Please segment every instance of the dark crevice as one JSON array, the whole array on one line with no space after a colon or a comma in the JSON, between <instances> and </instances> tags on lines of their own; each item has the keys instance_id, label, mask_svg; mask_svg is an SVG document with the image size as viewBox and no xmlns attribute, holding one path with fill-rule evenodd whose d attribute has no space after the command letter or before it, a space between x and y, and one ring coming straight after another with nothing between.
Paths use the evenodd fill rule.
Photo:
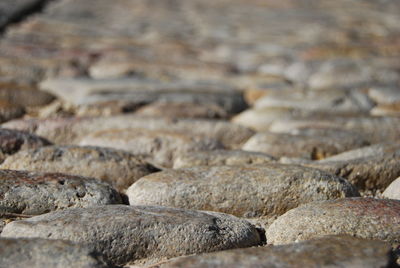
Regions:
<instances>
[{"instance_id":1,"label":"dark crevice","mask_svg":"<svg viewBox=\"0 0 400 268\"><path fill-rule=\"evenodd\" d=\"M43 12L43 11L50 2L55 1L53 0L42 0L40 1L35 1L30 4L28 4L20 9L12 13L6 20L2 25L0 23L0 35L3 35L7 29L7 28L11 26L22 22L29 18L31 16L35 14Z\"/></svg>"}]
</instances>

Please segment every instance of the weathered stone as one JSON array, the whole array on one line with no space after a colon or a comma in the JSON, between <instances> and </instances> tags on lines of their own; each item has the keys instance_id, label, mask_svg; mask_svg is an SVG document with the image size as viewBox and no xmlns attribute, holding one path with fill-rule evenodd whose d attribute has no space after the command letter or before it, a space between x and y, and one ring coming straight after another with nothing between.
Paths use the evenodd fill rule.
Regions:
<instances>
[{"instance_id":1,"label":"weathered stone","mask_svg":"<svg viewBox=\"0 0 400 268\"><path fill-rule=\"evenodd\" d=\"M83 145L101 146L121 149L132 152L132 153L145 155L155 163L162 166L171 167L176 157L188 152L219 149L224 148L218 141L206 137L196 136L184 133L168 131L139 129L116 129L114 130L107 130L96 132L85 137L81 140L80 144Z\"/></svg>"},{"instance_id":2,"label":"weathered stone","mask_svg":"<svg viewBox=\"0 0 400 268\"><path fill-rule=\"evenodd\" d=\"M175 159L173 167L174 169L187 167L198 166L218 166L227 165L232 166L237 165L260 164L272 162L276 160L271 156L266 154L253 152L248 152L240 150L213 150L215 151L193 152L185 154L179 156Z\"/></svg>"},{"instance_id":3,"label":"weathered stone","mask_svg":"<svg viewBox=\"0 0 400 268\"><path fill-rule=\"evenodd\" d=\"M26 267L37 268L47 267L62 268L66 267L89 268L100 268L113 267L107 264L101 255L87 247L73 243L68 241L60 240L41 239L39 238L34 239L20 238L16 239L8 238L0 238L0 267L9 267L22 268Z\"/></svg>"},{"instance_id":4,"label":"weathered stone","mask_svg":"<svg viewBox=\"0 0 400 268\"><path fill-rule=\"evenodd\" d=\"M400 104L400 89L398 88L371 88L368 92L369 97L374 101L379 104L387 105L391 105Z\"/></svg>"},{"instance_id":5,"label":"weathered stone","mask_svg":"<svg viewBox=\"0 0 400 268\"><path fill-rule=\"evenodd\" d=\"M40 91L35 88L27 87L22 87L11 84L9 85L0 85L0 99L7 102L14 104L12 105L17 105L25 107L29 107L40 106L48 104L54 100L54 96L46 92Z\"/></svg>"},{"instance_id":6,"label":"weathered stone","mask_svg":"<svg viewBox=\"0 0 400 268\"><path fill-rule=\"evenodd\" d=\"M144 156L135 155L124 151L108 148L84 146L49 146L31 150L25 150L7 158L0 167L4 169L25 170L45 172L57 172L100 179L109 183L118 190L123 191L139 178L159 170L144 160Z\"/></svg>"},{"instance_id":7,"label":"weathered stone","mask_svg":"<svg viewBox=\"0 0 400 268\"><path fill-rule=\"evenodd\" d=\"M314 91L289 89L289 90L272 92L260 99L254 104L255 108L273 107L294 108L316 111L321 110L326 110L346 112L357 112L368 111L373 108L373 104L366 95L357 91L329 90L322 90Z\"/></svg>"},{"instance_id":8,"label":"weathered stone","mask_svg":"<svg viewBox=\"0 0 400 268\"><path fill-rule=\"evenodd\" d=\"M208 252L233 248L255 246L261 242L258 232L251 224L246 221L227 214L194 211L154 206L131 206L115 205L113 206L103 206L81 209L71 209L35 217L25 220L12 222L5 227L1 235L3 237L38 237L56 239L63 239L90 245L112 262L116 264L124 264L128 262L140 261L144 259L155 260L196 253Z\"/></svg>"},{"instance_id":9,"label":"weathered stone","mask_svg":"<svg viewBox=\"0 0 400 268\"><path fill-rule=\"evenodd\" d=\"M220 120L192 119L174 119L158 118L130 115L122 115L118 116L83 118L34 119L9 121L1 126L14 129L25 130L47 138L55 143L66 144L76 144L85 136L94 132L103 130L127 128L139 128L151 130L158 130L177 131L195 135L201 135L219 140L228 148L237 148L255 133L253 131L245 127Z\"/></svg>"},{"instance_id":10,"label":"weathered stone","mask_svg":"<svg viewBox=\"0 0 400 268\"><path fill-rule=\"evenodd\" d=\"M376 116L400 116L400 104L396 105L378 105L373 108L370 112L371 115Z\"/></svg>"},{"instance_id":11,"label":"weathered stone","mask_svg":"<svg viewBox=\"0 0 400 268\"><path fill-rule=\"evenodd\" d=\"M233 117L231 121L240 125L248 127L257 131L268 131L274 123L279 123L280 120L295 119L303 119L311 118L318 114L319 119L324 117L341 116L345 116L366 115L362 112L345 112L329 110L323 110L315 111L304 109L293 108L283 107L264 107L259 109L251 108L253 109L248 109Z\"/></svg>"},{"instance_id":12,"label":"weathered stone","mask_svg":"<svg viewBox=\"0 0 400 268\"><path fill-rule=\"evenodd\" d=\"M296 135L281 133L262 132L256 134L249 139L242 147L243 150L249 151L266 153L278 158L283 157L299 157L309 159L321 159L346 151L364 146L370 144L360 134L347 131L324 129L301 129Z\"/></svg>"},{"instance_id":13,"label":"weathered stone","mask_svg":"<svg viewBox=\"0 0 400 268\"><path fill-rule=\"evenodd\" d=\"M336 60L327 61L322 64L318 70L318 71L311 75L309 79L309 86L313 89L340 88L346 88L363 85L368 82L370 82L373 71L372 67L362 63L348 59L334 59Z\"/></svg>"},{"instance_id":14,"label":"weathered stone","mask_svg":"<svg viewBox=\"0 0 400 268\"><path fill-rule=\"evenodd\" d=\"M177 258L163 264L160 264L160 268L197 267L202 267L206 268L213 267L230 267L235 268L248 267L273 268L294 267L368 267L370 268L383 267L396 267L395 257L391 250L391 246L384 242L363 239L346 236L328 236L323 238L281 246L256 247L243 249L235 249L185 257Z\"/></svg>"},{"instance_id":15,"label":"weathered stone","mask_svg":"<svg viewBox=\"0 0 400 268\"><path fill-rule=\"evenodd\" d=\"M32 215L42 214L51 211L75 207L86 207L95 206L99 204L115 204L122 203L120 195L107 184L101 182L95 179L58 173L37 173L24 171L6 170L0 170L0 194L2 198L0 201L0 205L2 212Z\"/></svg>"},{"instance_id":16,"label":"weathered stone","mask_svg":"<svg viewBox=\"0 0 400 268\"><path fill-rule=\"evenodd\" d=\"M144 104L159 101L166 101L211 104L216 105L228 113L236 113L241 111L247 107L241 92L220 84L198 83L191 81L167 82L133 78L127 78L123 79L102 79L98 80L86 79L54 79L45 81L41 83L41 89L48 91L74 104L86 104L98 102L122 100L130 100L139 104Z\"/></svg>"},{"instance_id":17,"label":"weathered stone","mask_svg":"<svg viewBox=\"0 0 400 268\"><path fill-rule=\"evenodd\" d=\"M383 193L383 197L393 199L400 200L400 177L395 180L387 187Z\"/></svg>"},{"instance_id":18,"label":"weathered stone","mask_svg":"<svg viewBox=\"0 0 400 268\"><path fill-rule=\"evenodd\" d=\"M383 190L394 180L400 175L400 167L399 163L400 159L400 144L388 143L390 144L378 144L350 151L315 162L305 162L300 164L323 170L345 178L358 188L360 190L370 190L374 191L379 190Z\"/></svg>"},{"instance_id":19,"label":"weathered stone","mask_svg":"<svg viewBox=\"0 0 400 268\"><path fill-rule=\"evenodd\" d=\"M217 211L250 218L255 217L270 217L281 214L304 203L319 200L325 200L343 197L358 196L357 190L349 183L341 178L315 169L279 164L266 163L261 165L241 166L196 167L176 170L168 170L146 176L140 179L126 190L131 205L161 205L184 208Z\"/></svg>"},{"instance_id":20,"label":"weathered stone","mask_svg":"<svg viewBox=\"0 0 400 268\"><path fill-rule=\"evenodd\" d=\"M10 120L16 118L23 116L25 114L25 110L23 106L17 105L16 104L1 100L0 101L0 123L2 123Z\"/></svg>"},{"instance_id":21,"label":"weathered stone","mask_svg":"<svg viewBox=\"0 0 400 268\"><path fill-rule=\"evenodd\" d=\"M267 108L253 109L248 109L239 114L232 118L232 122L254 129L258 131L264 131L268 130L271 124L277 120L282 119L293 118L293 114L295 114L294 109L282 107L265 107Z\"/></svg>"},{"instance_id":22,"label":"weathered stone","mask_svg":"<svg viewBox=\"0 0 400 268\"><path fill-rule=\"evenodd\" d=\"M400 118L392 117L376 117L354 116L332 116L324 115L322 118L317 116L306 119L283 119L272 123L269 129L271 132L282 133L290 133L305 128L327 128L352 131L363 134L365 138L367 138L370 143L379 143L391 141L400 141Z\"/></svg>"},{"instance_id":23,"label":"weathered stone","mask_svg":"<svg viewBox=\"0 0 400 268\"><path fill-rule=\"evenodd\" d=\"M208 104L200 104L185 102L157 102L145 106L135 111L135 114L143 116L163 117L172 118L215 118L215 119L228 117L228 113L221 108L216 105Z\"/></svg>"},{"instance_id":24,"label":"weathered stone","mask_svg":"<svg viewBox=\"0 0 400 268\"><path fill-rule=\"evenodd\" d=\"M47 140L43 138L24 132L15 130L0 128L0 162L3 162L6 157L15 153L22 150L33 149L41 147L50 145L51 143Z\"/></svg>"},{"instance_id":25,"label":"weathered stone","mask_svg":"<svg viewBox=\"0 0 400 268\"><path fill-rule=\"evenodd\" d=\"M291 210L281 216L270 226L266 232L267 242L273 244L284 244L311 239L319 236L330 235L344 234L367 239L377 239L387 241L391 243L400 243L400 201L369 198L346 198L342 199L316 202L307 204Z\"/></svg>"}]
</instances>

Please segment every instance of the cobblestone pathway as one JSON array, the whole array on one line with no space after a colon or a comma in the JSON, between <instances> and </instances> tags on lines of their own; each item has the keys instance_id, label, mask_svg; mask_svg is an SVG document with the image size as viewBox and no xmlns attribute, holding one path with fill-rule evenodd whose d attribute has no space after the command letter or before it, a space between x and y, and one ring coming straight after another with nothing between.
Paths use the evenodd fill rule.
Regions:
<instances>
[{"instance_id":1,"label":"cobblestone pathway","mask_svg":"<svg viewBox=\"0 0 400 268\"><path fill-rule=\"evenodd\" d=\"M393 0L57 0L1 0L0 9L0 267L364 267L396 267L400 242L400 1Z\"/></svg>"}]
</instances>

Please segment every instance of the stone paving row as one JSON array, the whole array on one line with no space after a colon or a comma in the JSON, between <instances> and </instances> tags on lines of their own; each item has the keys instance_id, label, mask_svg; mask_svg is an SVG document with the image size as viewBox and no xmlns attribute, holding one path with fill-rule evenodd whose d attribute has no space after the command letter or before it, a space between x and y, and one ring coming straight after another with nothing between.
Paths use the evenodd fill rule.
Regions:
<instances>
[{"instance_id":1,"label":"stone paving row","mask_svg":"<svg viewBox=\"0 0 400 268\"><path fill-rule=\"evenodd\" d=\"M0 267L76 267L80 268L135 267L399 267L400 258L400 2L396 0L280 0L84 0L3 0L0 7Z\"/></svg>"}]
</instances>

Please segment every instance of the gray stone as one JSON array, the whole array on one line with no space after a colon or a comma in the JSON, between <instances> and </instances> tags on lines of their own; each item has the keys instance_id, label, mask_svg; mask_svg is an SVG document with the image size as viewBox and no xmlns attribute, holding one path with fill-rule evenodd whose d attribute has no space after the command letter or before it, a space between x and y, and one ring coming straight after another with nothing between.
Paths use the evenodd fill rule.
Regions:
<instances>
[{"instance_id":1,"label":"gray stone","mask_svg":"<svg viewBox=\"0 0 400 268\"><path fill-rule=\"evenodd\" d=\"M354 196L358 196L358 192L352 185L342 178L318 170L296 166L268 163L262 165L198 167L174 170L167 170L145 176L128 188L127 193L131 205L161 205L191 209L209 210L227 213L247 218L260 217L271 217L282 214L291 209L308 202Z\"/></svg>"},{"instance_id":2,"label":"gray stone","mask_svg":"<svg viewBox=\"0 0 400 268\"><path fill-rule=\"evenodd\" d=\"M387 198L392 199L400 200L400 177L396 179L395 179L385 190L383 193L383 197Z\"/></svg>"},{"instance_id":3,"label":"gray stone","mask_svg":"<svg viewBox=\"0 0 400 268\"><path fill-rule=\"evenodd\" d=\"M269 154L277 158L284 157L298 157L315 160L324 158L346 151L364 146L369 144L363 136L357 133L347 131L324 129L303 129L294 134L264 132L258 133L251 137L242 147L243 150Z\"/></svg>"},{"instance_id":4,"label":"gray stone","mask_svg":"<svg viewBox=\"0 0 400 268\"><path fill-rule=\"evenodd\" d=\"M331 90L321 90L315 91L291 89L289 90L275 91L270 93L256 101L254 105L256 109L267 107L273 107L294 108L315 111L323 110L324 111L328 110L332 111L351 112L369 111L374 106L373 104L366 95L357 91Z\"/></svg>"},{"instance_id":5,"label":"gray stone","mask_svg":"<svg viewBox=\"0 0 400 268\"><path fill-rule=\"evenodd\" d=\"M313 117L294 119L283 119L272 123L269 129L271 132L282 133L290 133L305 128L320 128L345 130L352 131L363 134L366 139L372 144L393 141L400 141L400 118L392 117L378 117L356 116L340 116L332 115L334 116L325 115L321 117L317 115Z\"/></svg>"},{"instance_id":6,"label":"gray stone","mask_svg":"<svg viewBox=\"0 0 400 268\"><path fill-rule=\"evenodd\" d=\"M145 106L135 111L135 114L143 116L163 117L172 118L195 118L226 119L229 114L217 105L209 104L201 104L185 102L156 102Z\"/></svg>"},{"instance_id":7,"label":"gray stone","mask_svg":"<svg viewBox=\"0 0 400 268\"><path fill-rule=\"evenodd\" d=\"M51 144L48 140L25 132L15 130L0 128L0 162L3 162L6 157L15 153L22 150L33 149L42 147L47 146Z\"/></svg>"},{"instance_id":8,"label":"gray stone","mask_svg":"<svg viewBox=\"0 0 400 268\"><path fill-rule=\"evenodd\" d=\"M176 157L189 152L220 149L224 147L217 141L206 137L191 135L190 134L170 131L155 130L137 129L116 129L112 130L107 130L96 132L85 137L80 142L81 145L90 145L108 147L125 150L135 154L140 154L145 155L155 163L165 167L171 167Z\"/></svg>"},{"instance_id":9,"label":"gray stone","mask_svg":"<svg viewBox=\"0 0 400 268\"><path fill-rule=\"evenodd\" d=\"M20 238L16 239L8 238L0 238L0 267L5 267L26 268L24 267L39 268L47 267L50 268L65 268L69 267L84 268L100 268L113 267L106 263L101 255L92 250L87 247L73 243L68 241L58 240L42 239L38 238L34 239Z\"/></svg>"},{"instance_id":10,"label":"gray stone","mask_svg":"<svg viewBox=\"0 0 400 268\"><path fill-rule=\"evenodd\" d=\"M276 160L271 156L266 154L253 152L248 152L240 150L212 150L214 151L194 152L184 154L179 156L175 159L173 167L174 169L187 167L198 166L220 166L224 165L233 166L237 165L260 164L272 162Z\"/></svg>"},{"instance_id":11,"label":"gray stone","mask_svg":"<svg viewBox=\"0 0 400 268\"><path fill-rule=\"evenodd\" d=\"M390 105L400 104L400 88L381 88L373 87L375 88L371 88L368 92L370 98L374 101L379 104Z\"/></svg>"},{"instance_id":12,"label":"gray stone","mask_svg":"<svg viewBox=\"0 0 400 268\"><path fill-rule=\"evenodd\" d=\"M245 127L220 120L194 119L172 119L148 117L132 115L122 115L118 116L102 117L78 118L40 119L17 120L9 121L1 126L13 129L24 130L41 135L56 143L63 144L77 144L84 136L97 131L122 128L141 128L151 130L158 130L177 131L195 135L201 135L219 140L224 145L229 148L237 148L253 135L253 131Z\"/></svg>"},{"instance_id":13,"label":"gray stone","mask_svg":"<svg viewBox=\"0 0 400 268\"><path fill-rule=\"evenodd\" d=\"M261 108L254 108L248 109L244 111L233 117L231 121L234 123L245 126L260 132L269 130L271 126L275 123L279 123L280 120L301 119L313 118L317 114L319 119L324 117L341 116L349 116L362 115L366 113L362 112L350 112L342 111L326 110L322 110L314 111L302 108L276 107L263 107Z\"/></svg>"},{"instance_id":14,"label":"gray stone","mask_svg":"<svg viewBox=\"0 0 400 268\"><path fill-rule=\"evenodd\" d=\"M371 81L371 78L373 73L373 69L368 65L359 61L356 61L348 59L335 59L322 63L321 65L315 73L310 76L309 81L309 86L313 89L340 88L347 88L352 87L359 86Z\"/></svg>"},{"instance_id":15,"label":"gray stone","mask_svg":"<svg viewBox=\"0 0 400 268\"><path fill-rule=\"evenodd\" d=\"M251 267L268 268L305 267L310 267L314 268L321 267L366 267L370 268L381 267L396 267L395 258L390 245L384 242L363 239L346 236L328 236L323 238L281 246L256 247L243 249L236 249L185 257L176 258L159 266L161 268L195 267L214 268L219 267L234 268Z\"/></svg>"},{"instance_id":16,"label":"gray stone","mask_svg":"<svg viewBox=\"0 0 400 268\"><path fill-rule=\"evenodd\" d=\"M383 240L392 243L400 243L400 201L369 198L346 198L340 199L310 203L291 210L281 216L270 226L266 232L267 242L273 244L284 244L311 239L319 236L343 234L368 239L374 239Z\"/></svg>"},{"instance_id":17,"label":"gray stone","mask_svg":"<svg viewBox=\"0 0 400 268\"><path fill-rule=\"evenodd\" d=\"M31 150L25 150L8 157L3 163L0 168L5 169L25 170L45 172L57 172L81 176L93 177L110 183L116 189L122 191L126 189L139 178L159 170L147 162L143 156L135 155L125 151L108 148L84 146L49 146Z\"/></svg>"},{"instance_id":18,"label":"gray stone","mask_svg":"<svg viewBox=\"0 0 400 268\"><path fill-rule=\"evenodd\" d=\"M34 215L46 213L50 211L58 210L73 207L88 207L100 204L117 204L122 202L120 195L107 184L91 178L69 175L58 173L39 173L23 171L7 170L0 170L0 194L2 197L0 204L1 212Z\"/></svg>"},{"instance_id":19,"label":"gray stone","mask_svg":"<svg viewBox=\"0 0 400 268\"><path fill-rule=\"evenodd\" d=\"M399 163L400 159L400 144L390 143L388 144L378 144L350 151L315 162L306 162L300 164L326 171L342 177L348 180L360 190L370 190L374 191L379 190L383 190L393 181L400 176L400 167Z\"/></svg>"},{"instance_id":20,"label":"gray stone","mask_svg":"<svg viewBox=\"0 0 400 268\"><path fill-rule=\"evenodd\" d=\"M89 245L104 255L107 259L116 264L124 264L137 261L155 261L164 258L168 258L196 253L208 252L241 247L257 246L261 241L257 230L248 222L230 215L217 213L195 211L153 206L133 206L113 205L79 209L71 209L58 212L50 213L25 220L12 222L5 227L1 235L3 237L36 237L69 240L75 242Z\"/></svg>"},{"instance_id":21,"label":"gray stone","mask_svg":"<svg viewBox=\"0 0 400 268\"><path fill-rule=\"evenodd\" d=\"M229 114L239 112L243 110L247 107L241 92L223 85L215 83L203 83L192 81L181 81L175 82L157 81L145 79L132 78L114 79L101 79L97 80L89 79L62 79L56 79L46 80L41 83L41 89L56 95L63 99L75 104L86 104L98 102L121 100L130 100L136 103L145 104L157 101L166 101L208 104L213 104L219 107Z\"/></svg>"}]
</instances>

